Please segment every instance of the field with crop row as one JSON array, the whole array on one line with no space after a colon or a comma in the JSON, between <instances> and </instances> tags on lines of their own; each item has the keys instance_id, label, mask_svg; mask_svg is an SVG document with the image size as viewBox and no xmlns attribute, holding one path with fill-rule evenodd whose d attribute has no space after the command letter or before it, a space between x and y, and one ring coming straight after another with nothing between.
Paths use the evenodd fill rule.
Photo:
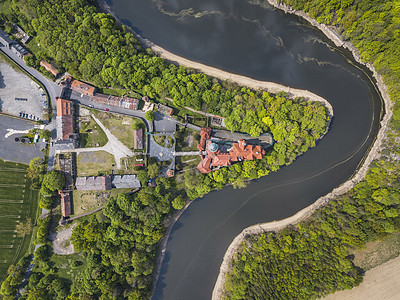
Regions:
<instances>
[{"instance_id":1,"label":"field with crop row","mask_svg":"<svg viewBox=\"0 0 400 300\"><path fill-rule=\"evenodd\" d=\"M33 222L36 218L38 198L38 192L30 189L31 182L26 176L26 165L10 162L5 162L0 159L0 283L6 278L6 272L10 264L16 264L21 257L25 254L29 246L31 238L31 234L18 238L16 229L18 222L25 223L28 218L31 218Z\"/></svg>"}]
</instances>

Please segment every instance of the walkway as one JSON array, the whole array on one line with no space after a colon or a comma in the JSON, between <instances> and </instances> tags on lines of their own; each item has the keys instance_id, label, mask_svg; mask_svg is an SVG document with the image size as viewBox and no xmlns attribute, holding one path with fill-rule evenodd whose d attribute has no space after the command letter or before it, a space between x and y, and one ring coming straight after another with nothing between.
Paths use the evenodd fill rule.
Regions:
<instances>
[{"instance_id":1,"label":"walkway","mask_svg":"<svg viewBox=\"0 0 400 300\"><path fill-rule=\"evenodd\" d=\"M92 114L93 119L97 122L106 135L108 139L108 141L105 146L101 147L82 148L78 148L71 150L57 150L56 153L61 153L76 152L74 153L90 152L105 151L113 155L118 169L121 169L121 159L125 157L131 157L137 154L133 152L116 138L101 122L101 121ZM143 153L138 153L141 154Z\"/></svg>"},{"instance_id":2,"label":"walkway","mask_svg":"<svg viewBox=\"0 0 400 300\"><path fill-rule=\"evenodd\" d=\"M187 152L174 152L173 155L176 156L193 156L206 155L206 152L204 151L202 152L198 151L191 151Z\"/></svg>"}]
</instances>

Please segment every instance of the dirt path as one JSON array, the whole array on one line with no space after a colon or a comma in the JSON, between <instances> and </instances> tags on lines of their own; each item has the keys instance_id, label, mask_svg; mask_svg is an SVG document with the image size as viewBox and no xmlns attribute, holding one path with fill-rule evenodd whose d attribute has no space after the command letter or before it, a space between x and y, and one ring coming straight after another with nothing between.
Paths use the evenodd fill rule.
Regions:
<instances>
[{"instance_id":1,"label":"dirt path","mask_svg":"<svg viewBox=\"0 0 400 300\"><path fill-rule=\"evenodd\" d=\"M320 300L362 300L366 299L371 300L395 300L400 299L400 256L366 272L363 282L359 286L349 290L337 292Z\"/></svg>"}]
</instances>

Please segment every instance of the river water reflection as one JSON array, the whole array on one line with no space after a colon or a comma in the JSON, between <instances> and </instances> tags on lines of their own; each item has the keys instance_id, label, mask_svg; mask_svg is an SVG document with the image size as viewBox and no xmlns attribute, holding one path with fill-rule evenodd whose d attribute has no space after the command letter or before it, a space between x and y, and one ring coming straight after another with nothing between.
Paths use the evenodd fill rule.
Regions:
<instances>
[{"instance_id":1,"label":"river water reflection","mask_svg":"<svg viewBox=\"0 0 400 300\"><path fill-rule=\"evenodd\" d=\"M247 227L257 223L281 219L292 215L315 201L345 181L353 174L372 142L377 132L381 107L380 99L369 79L352 60L333 47L332 43L319 32L297 17L278 11L261 1L229 0L165 0L106 0L118 18L149 40L174 53L189 59L260 80L272 81L302 89L307 89L325 98L332 104L335 114L330 131L316 147L300 157L291 165L283 168L276 173L251 183L246 189L237 190L227 187L220 191L213 192L191 204L172 229L163 266L153 299L189 300L210 299L212 291L224 253L234 237Z\"/></svg>"}]
</instances>

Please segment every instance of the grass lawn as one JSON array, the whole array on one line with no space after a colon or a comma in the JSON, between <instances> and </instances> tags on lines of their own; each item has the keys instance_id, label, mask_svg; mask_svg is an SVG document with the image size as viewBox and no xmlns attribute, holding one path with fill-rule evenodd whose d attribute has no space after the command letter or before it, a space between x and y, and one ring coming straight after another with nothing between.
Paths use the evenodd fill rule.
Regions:
<instances>
[{"instance_id":1,"label":"grass lawn","mask_svg":"<svg viewBox=\"0 0 400 300\"><path fill-rule=\"evenodd\" d=\"M134 131L131 126L135 123L139 123L143 128L145 128L144 124L141 120L137 118L119 115L110 113L99 111L94 112L96 116L111 133L118 138L120 142L121 142L130 149L134 150Z\"/></svg>"},{"instance_id":2,"label":"grass lawn","mask_svg":"<svg viewBox=\"0 0 400 300\"><path fill-rule=\"evenodd\" d=\"M114 156L113 156L107 152L103 151L98 151L94 152L85 152L77 154L77 176L96 176L100 174L111 174L113 170L117 170L115 163Z\"/></svg>"},{"instance_id":3,"label":"grass lawn","mask_svg":"<svg viewBox=\"0 0 400 300\"><path fill-rule=\"evenodd\" d=\"M198 165L200 162L200 156L179 156L177 157L176 158L176 168L177 172L184 170L195 169Z\"/></svg>"},{"instance_id":4,"label":"grass lawn","mask_svg":"<svg viewBox=\"0 0 400 300\"><path fill-rule=\"evenodd\" d=\"M81 271L85 270L86 259L82 253L76 253L72 254L66 255L61 255L53 254L49 260L54 263L54 266L57 270L57 275L61 277L69 279L72 282L76 280ZM74 261L77 261L76 267L71 267Z\"/></svg>"},{"instance_id":5,"label":"grass lawn","mask_svg":"<svg viewBox=\"0 0 400 300\"><path fill-rule=\"evenodd\" d=\"M82 121L80 122L79 131L81 147L83 148L96 147L101 147L105 145L108 141L106 134L104 132L94 119L90 116L86 116L89 120L88 122L86 121Z\"/></svg>"},{"instance_id":6,"label":"grass lawn","mask_svg":"<svg viewBox=\"0 0 400 300\"><path fill-rule=\"evenodd\" d=\"M354 253L355 257L354 262L356 266L359 266L366 271L371 269L384 263L400 255L400 231L395 231L381 240L376 241L367 243L364 249L359 250Z\"/></svg>"},{"instance_id":7,"label":"grass lawn","mask_svg":"<svg viewBox=\"0 0 400 300\"><path fill-rule=\"evenodd\" d=\"M137 170L135 170L135 164L143 164L145 167L147 164L147 157L144 155L136 155L138 156L130 157L126 157L121 159L121 161L122 169L127 172L124 173L129 174L136 174L137 172Z\"/></svg>"},{"instance_id":8,"label":"grass lawn","mask_svg":"<svg viewBox=\"0 0 400 300\"><path fill-rule=\"evenodd\" d=\"M163 147L165 147L165 142L167 138L168 144L167 148L172 148L173 146L173 140L170 136L158 135L152 135L153 138L155 142L159 145Z\"/></svg>"},{"instance_id":9,"label":"grass lawn","mask_svg":"<svg viewBox=\"0 0 400 300\"><path fill-rule=\"evenodd\" d=\"M0 11L5 15L10 15L11 13L11 5L12 5L11 1L1 1L0 4Z\"/></svg>"},{"instance_id":10,"label":"grass lawn","mask_svg":"<svg viewBox=\"0 0 400 300\"><path fill-rule=\"evenodd\" d=\"M176 143L175 150L184 152L185 151L198 151L197 146L200 140L200 136L198 132L194 130L188 128L184 128L179 126L176 128L178 128L175 135Z\"/></svg>"},{"instance_id":11,"label":"grass lawn","mask_svg":"<svg viewBox=\"0 0 400 300\"><path fill-rule=\"evenodd\" d=\"M32 37L34 38L31 38L27 44L27 45L33 54L34 53L40 53L41 49L42 50L38 45L38 41L37 43L36 37Z\"/></svg>"},{"instance_id":12,"label":"grass lawn","mask_svg":"<svg viewBox=\"0 0 400 300\"><path fill-rule=\"evenodd\" d=\"M24 222L30 217L32 221L36 220L38 209L38 191L30 189L31 182L26 176L26 165L0 160L0 283L4 280L7 275L6 271L11 264L16 264L20 258L26 254L30 248L31 238L31 233L23 237L18 237L16 231L17 222Z\"/></svg>"},{"instance_id":13,"label":"grass lawn","mask_svg":"<svg viewBox=\"0 0 400 300\"><path fill-rule=\"evenodd\" d=\"M120 193L127 193L133 190L131 189L114 189L107 191L81 191L73 190L73 215L80 215L92 210L96 209L102 206L107 202L110 197L116 197Z\"/></svg>"}]
</instances>

